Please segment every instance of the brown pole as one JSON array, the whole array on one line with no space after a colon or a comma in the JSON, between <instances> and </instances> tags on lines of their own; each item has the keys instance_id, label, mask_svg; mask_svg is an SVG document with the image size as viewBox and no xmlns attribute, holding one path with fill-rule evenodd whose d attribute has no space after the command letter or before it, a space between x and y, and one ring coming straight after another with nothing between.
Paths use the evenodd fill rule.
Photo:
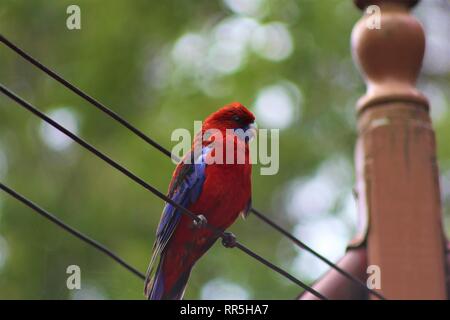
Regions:
<instances>
[{"instance_id":1,"label":"brown pole","mask_svg":"<svg viewBox=\"0 0 450 320\"><path fill-rule=\"evenodd\" d=\"M444 235L441 223L441 212L438 170L436 159L435 137L429 115L428 100L416 89L415 84L423 59L425 39L421 25L408 11L418 0L354 0L355 4L365 12L370 5L377 5L381 10L380 29L374 28L375 10L370 15L366 12L353 29L352 48L354 59L365 79L368 91L357 103L359 134L355 152L357 177L358 209L361 215L367 217L367 264L378 266L381 272L381 293L388 299L446 299L446 270Z\"/></svg>"}]
</instances>

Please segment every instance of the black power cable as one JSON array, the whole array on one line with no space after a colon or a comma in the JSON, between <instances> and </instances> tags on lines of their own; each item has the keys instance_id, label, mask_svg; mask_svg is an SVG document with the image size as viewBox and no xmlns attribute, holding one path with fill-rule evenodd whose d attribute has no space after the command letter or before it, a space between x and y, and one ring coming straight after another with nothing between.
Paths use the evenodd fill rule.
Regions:
<instances>
[{"instance_id":1,"label":"black power cable","mask_svg":"<svg viewBox=\"0 0 450 320\"><path fill-rule=\"evenodd\" d=\"M100 110L115 120L135 134L137 136L170 158L179 161L179 159L168 150L123 118L106 106L89 95L68 81L27 53L0 34L0 41L27 61L51 77L98 109ZM256 217L270 226L291 240L295 244L309 252L337 271L339 273L359 286L368 292L376 296L384 301L385 297L376 291L369 288L361 281L312 249L279 225L274 221L253 207L249 210L254 213Z\"/></svg>"},{"instance_id":2,"label":"black power cable","mask_svg":"<svg viewBox=\"0 0 450 320\"><path fill-rule=\"evenodd\" d=\"M230 239L230 234L211 225L204 221L198 216L174 201L121 165L61 125L44 114L35 107L1 84L0 85L0 91L18 104L55 128L95 155L152 193L166 202L172 205L183 213L202 226L209 229L222 239L222 243L227 247L235 247L283 276L320 299L327 300L327 298L315 290L293 276L287 272L271 263L242 244L237 241L234 237Z\"/></svg>"},{"instance_id":3,"label":"black power cable","mask_svg":"<svg viewBox=\"0 0 450 320\"><path fill-rule=\"evenodd\" d=\"M52 214L45 210L4 184L0 182L0 189L1 189L16 199L32 209L61 228L78 238L85 242L94 247L108 256L134 274L143 280L145 279L145 275L119 257L119 256L103 245L95 240L85 235L79 231L65 223L61 220Z\"/></svg>"},{"instance_id":4,"label":"black power cable","mask_svg":"<svg viewBox=\"0 0 450 320\"><path fill-rule=\"evenodd\" d=\"M121 124L149 144L167 156L177 161L180 161L177 157L171 154L171 152L145 134L109 108L90 96L74 85L60 76L55 72L47 67L0 34L0 41L18 54L23 58L79 96ZM271 226L276 230L290 239L293 243L306 250L333 268L339 273L374 295L383 300L385 299L380 293L367 287L364 283L352 275L336 265L329 260L313 250L275 222L258 210L252 207L250 211L254 213L256 217Z\"/></svg>"}]
</instances>

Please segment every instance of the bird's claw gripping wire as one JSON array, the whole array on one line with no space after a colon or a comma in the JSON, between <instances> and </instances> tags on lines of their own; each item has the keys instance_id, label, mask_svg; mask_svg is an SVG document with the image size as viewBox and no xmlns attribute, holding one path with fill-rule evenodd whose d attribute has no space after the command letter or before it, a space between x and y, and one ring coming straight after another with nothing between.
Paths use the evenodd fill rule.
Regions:
<instances>
[{"instance_id":1,"label":"bird's claw gripping wire","mask_svg":"<svg viewBox=\"0 0 450 320\"><path fill-rule=\"evenodd\" d=\"M193 227L196 228L200 229L206 226L208 222L205 216L200 214L201 215L197 215L197 217L193 222Z\"/></svg>"},{"instance_id":2,"label":"bird's claw gripping wire","mask_svg":"<svg viewBox=\"0 0 450 320\"><path fill-rule=\"evenodd\" d=\"M224 232L222 238L222 243L224 247L229 248L234 248L236 245L237 241L236 237L233 233L229 232Z\"/></svg>"}]
</instances>

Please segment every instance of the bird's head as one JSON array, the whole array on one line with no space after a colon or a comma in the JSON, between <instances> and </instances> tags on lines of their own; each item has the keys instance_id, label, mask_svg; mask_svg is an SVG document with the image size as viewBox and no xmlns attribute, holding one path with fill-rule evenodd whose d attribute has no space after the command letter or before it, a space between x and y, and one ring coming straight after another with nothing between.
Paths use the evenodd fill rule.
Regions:
<instances>
[{"instance_id":1,"label":"bird's head","mask_svg":"<svg viewBox=\"0 0 450 320\"><path fill-rule=\"evenodd\" d=\"M231 129L239 134L243 132L247 135L247 138L251 139L256 135L256 131L255 116L245 107L241 103L235 102L226 105L217 111L208 116L205 120L203 124L202 131L205 132L206 130L215 129L222 131L224 131L227 129Z\"/></svg>"}]
</instances>

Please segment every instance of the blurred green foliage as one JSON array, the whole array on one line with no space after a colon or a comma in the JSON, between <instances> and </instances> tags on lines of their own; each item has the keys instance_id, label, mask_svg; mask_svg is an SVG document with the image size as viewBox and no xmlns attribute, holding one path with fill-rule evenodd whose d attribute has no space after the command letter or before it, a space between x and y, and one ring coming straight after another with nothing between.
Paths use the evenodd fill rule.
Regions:
<instances>
[{"instance_id":1,"label":"blurred green foliage","mask_svg":"<svg viewBox=\"0 0 450 320\"><path fill-rule=\"evenodd\" d=\"M176 66L160 68L157 78L153 68L166 65L176 41L186 33L206 34L224 19L240 17L220 0L112 1L97 1L2 0L0 7L0 30L4 35L94 97L100 100L169 149L174 145L169 136L175 128L185 127L192 130L192 122L203 118L225 103L238 100L252 109L260 89L286 80L297 85L302 95L301 113L280 135L280 172L273 176L261 176L255 166L253 204L285 226L293 226L296 222L286 212L283 202L286 185L295 178L309 177L326 160L338 157L352 161L355 136L354 103L366 90L352 62L349 45L352 27L361 14L349 0L264 0L264 13L253 19L262 24L277 21L285 24L292 38L293 52L287 57L275 62L250 51L240 66L231 72L215 75L203 81L217 88L226 88L225 93L212 93L202 87L195 73L179 71ZM148 263L155 231L163 205L160 200L76 145L60 151L50 148L41 137L41 122L5 97L0 97L0 150L3 155L4 168L1 180L72 225L105 244L144 272ZM3 262L0 266L0 299L66 299L75 297L66 287L66 267L73 263L82 267L82 288L107 299L142 299L142 282L103 255L54 226L8 196L0 194L0 234L3 244ZM60 85L22 60L4 46L0 46L0 81L47 113L64 106L76 115L80 135L161 190L166 190L174 165L165 157ZM299 288L238 251L223 249L218 243L194 268L185 298L200 299L202 286L210 280L219 278L239 284L247 290L249 298L270 299L291 299L300 292ZM231 228L242 242L267 258L288 269L297 253L293 246L255 218L251 217L244 221L239 221ZM449 115L447 111L436 124L441 169L447 172L450 168ZM81 7L82 30L66 29L66 9L72 3ZM436 86L449 86L448 74L423 77ZM348 182L340 187L347 194L352 188L353 173L350 169ZM444 93L444 106L448 111L448 92ZM303 279L314 281L306 274L297 274Z\"/></svg>"}]
</instances>

